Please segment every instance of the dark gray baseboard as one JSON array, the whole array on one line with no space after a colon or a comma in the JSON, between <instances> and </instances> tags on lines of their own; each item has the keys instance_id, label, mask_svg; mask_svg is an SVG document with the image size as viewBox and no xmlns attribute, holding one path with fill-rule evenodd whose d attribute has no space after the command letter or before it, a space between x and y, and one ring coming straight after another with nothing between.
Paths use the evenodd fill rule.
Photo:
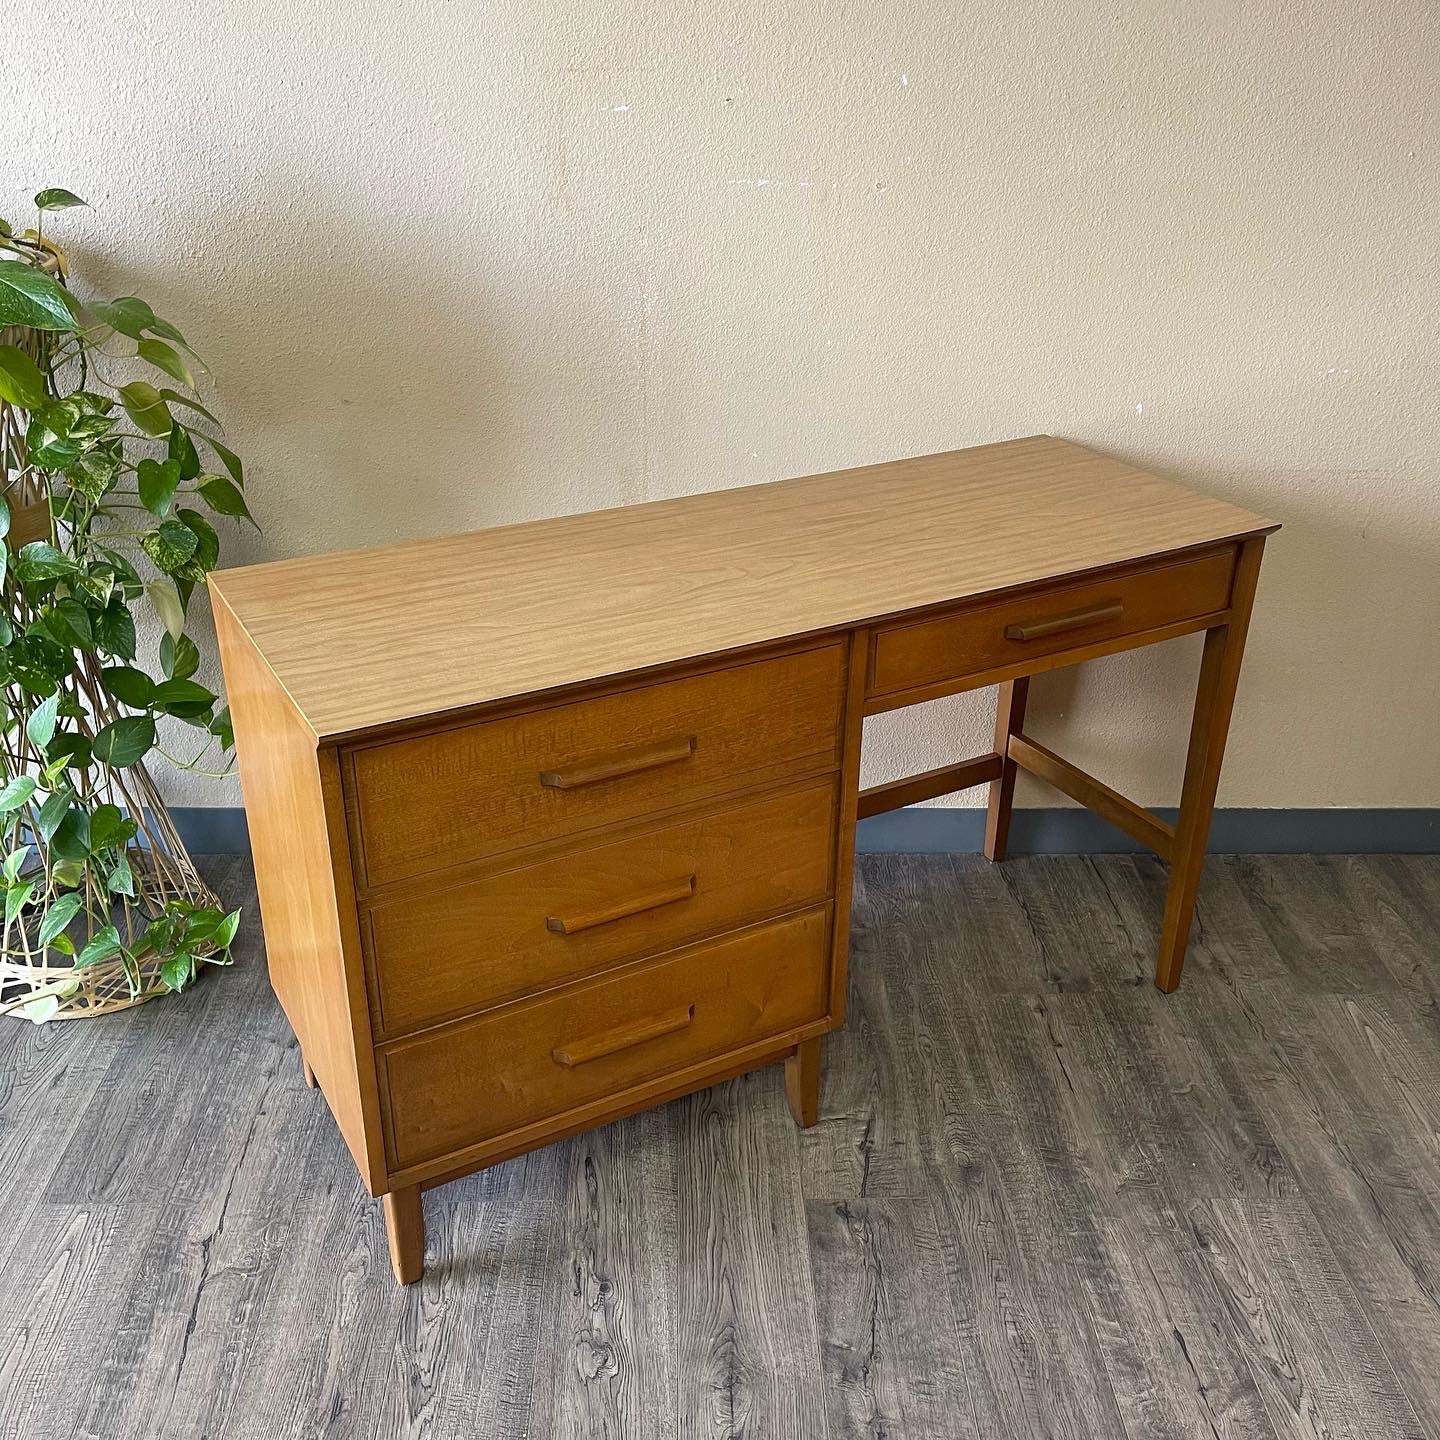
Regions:
<instances>
[{"instance_id":1,"label":"dark gray baseboard","mask_svg":"<svg viewBox=\"0 0 1440 1440\"><path fill-rule=\"evenodd\" d=\"M244 808L235 807L174 807L171 813L182 840L192 854L222 854L249 855L250 843Z\"/></svg>"},{"instance_id":2,"label":"dark gray baseboard","mask_svg":"<svg viewBox=\"0 0 1440 1440\"><path fill-rule=\"evenodd\" d=\"M1235 808L1216 810L1208 848L1215 853L1440 853L1440 809L1252 809ZM857 849L867 852L924 853L965 853L979 850L983 836L983 809L907 808L861 821L857 833ZM1012 823L1011 852L1043 854L1138 853L1144 848L1085 809L1058 808L1016 809ZM244 812L240 807L180 807L172 812L184 842L196 854L247 854L250 848ZM1176 811L1167 808L1156 812L1173 823Z\"/></svg>"},{"instance_id":3,"label":"dark gray baseboard","mask_svg":"<svg viewBox=\"0 0 1440 1440\"><path fill-rule=\"evenodd\" d=\"M1230 808L1215 811L1207 850L1219 854L1280 853L1440 853L1440 808L1399 809L1264 809ZM869 852L918 853L964 853L981 849L986 812L979 810L910 807L861 821L857 831L857 849ZM1088 810L1058 807L1014 810L1009 852L1037 854L1145 853L1145 848ZM1177 813L1172 807L1154 812L1173 824Z\"/></svg>"}]
</instances>

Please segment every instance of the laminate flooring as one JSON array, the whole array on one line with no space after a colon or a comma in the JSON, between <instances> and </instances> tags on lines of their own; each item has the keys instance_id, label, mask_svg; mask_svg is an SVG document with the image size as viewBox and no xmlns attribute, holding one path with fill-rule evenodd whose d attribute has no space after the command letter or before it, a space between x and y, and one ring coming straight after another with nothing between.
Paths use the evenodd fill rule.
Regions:
<instances>
[{"instance_id":1,"label":"laminate flooring","mask_svg":"<svg viewBox=\"0 0 1440 1440\"><path fill-rule=\"evenodd\" d=\"M1149 983L1164 872L1143 858L862 856L858 868L848 1025L826 1043L820 1124L803 1134L791 1124L777 1066L427 1193L428 1274L404 1291L391 1280L379 1206L366 1196L320 1096L304 1087L296 1045L266 984L249 868L234 858L209 862L211 878L248 916L235 968L211 972L186 996L94 1022L0 1025L0 1437L284 1440L288 1437L774 1437L778 1440L983 1437L1440 1437L1440 857L1217 857L1208 864L1184 984L1167 998Z\"/></svg>"}]
</instances>

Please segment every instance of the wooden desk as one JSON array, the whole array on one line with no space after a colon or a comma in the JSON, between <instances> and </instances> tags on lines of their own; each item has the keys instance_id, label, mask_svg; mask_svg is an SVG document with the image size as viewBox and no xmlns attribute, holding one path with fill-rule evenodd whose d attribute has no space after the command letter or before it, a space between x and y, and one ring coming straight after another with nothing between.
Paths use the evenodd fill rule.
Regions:
<instances>
[{"instance_id":1,"label":"wooden desk","mask_svg":"<svg viewBox=\"0 0 1440 1440\"><path fill-rule=\"evenodd\" d=\"M396 1276L408 1283L424 1268L420 1189L782 1058L790 1107L802 1126L817 1116L821 1035L842 1024L855 818L988 782L987 856L1003 859L1017 768L1039 775L1158 851L1172 866L1155 982L1166 992L1178 984L1268 520L1061 440L1044 437L562 519L220 572L210 580L237 741L272 982L371 1194L382 1195ZM1206 634L1178 821L1174 828L1052 753L1022 730L1031 674L1201 630ZM864 715L999 682L994 752L860 793L857 775Z\"/></svg>"}]
</instances>

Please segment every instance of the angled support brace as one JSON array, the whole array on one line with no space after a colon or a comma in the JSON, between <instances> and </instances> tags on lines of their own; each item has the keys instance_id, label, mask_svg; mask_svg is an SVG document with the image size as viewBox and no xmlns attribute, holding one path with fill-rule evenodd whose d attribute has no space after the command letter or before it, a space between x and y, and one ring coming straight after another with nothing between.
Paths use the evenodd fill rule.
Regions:
<instances>
[{"instance_id":1,"label":"angled support brace","mask_svg":"<svg viewBox=\"0 0 1440 1440\"><path fill-rule=\"evenodd\" d=\"M1025 735L1015 733L1008 742L1008 756L1021 768L1043 780L1111 823L1165 859L1170 859L1175 835L1174 828L1147 809L1142 807Z\"/></svg>"}]
</instances>

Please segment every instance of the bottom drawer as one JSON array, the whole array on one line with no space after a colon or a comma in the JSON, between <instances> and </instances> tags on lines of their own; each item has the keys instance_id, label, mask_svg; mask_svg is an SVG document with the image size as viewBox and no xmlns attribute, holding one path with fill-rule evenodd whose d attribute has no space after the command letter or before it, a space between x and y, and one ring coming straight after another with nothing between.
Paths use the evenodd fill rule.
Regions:
<instances>
[{"instance_id":1,"label":"bottom drawer","mask_svg":"<svg viewBox=\"0 0 1440 1440\"><path fill-rule=\"evenodd\" d=\"M380 1052L389 1144L396 1169L414 1165L623 1092L636 1085L771 1038L823 1017L827 1013L829 910L827 906L678 952L668 959L406 1040Z\"/></svg>"}]
</instances>

